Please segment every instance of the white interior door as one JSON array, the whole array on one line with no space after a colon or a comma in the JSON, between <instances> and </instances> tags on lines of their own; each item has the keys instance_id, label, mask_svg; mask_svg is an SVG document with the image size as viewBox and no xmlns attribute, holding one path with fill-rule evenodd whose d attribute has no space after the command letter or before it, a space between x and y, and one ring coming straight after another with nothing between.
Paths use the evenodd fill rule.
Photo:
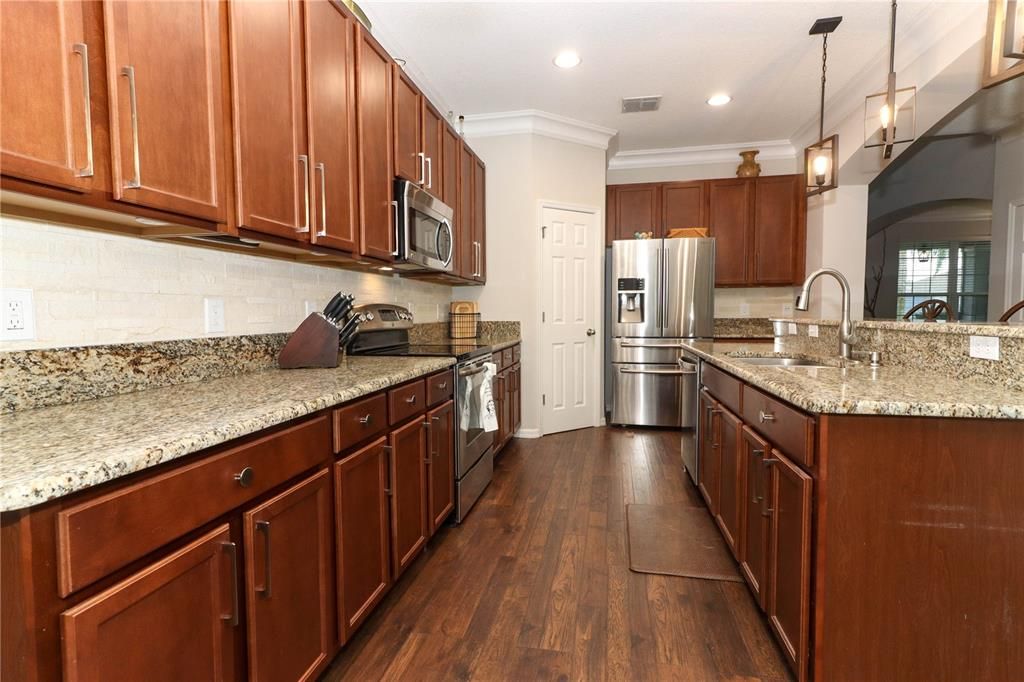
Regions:
<instances>
[{"instance_id":1,"label":"white interior door","mask_svg":"<svg viewBox=\"0 0 1024 682\"><path fill-rule=\"evenodd\" d=\"M602 290L601 279L602 236L596 213L592 213L544 207L541 211L544 229L542 267L543 370L544 388L542 425L546 434L598 425L600 399L599 304Z\"/></svg>"},{"instance_id":2,"label":"white interior door","mask_svg":"<svg viewBox=\"0 0 1024 682\"><path fill-rule=\"evenodd\" d=\"M1006 293L1004 309L1008 309L1017 302L1024 299L1024 198L1011 203L1009 222L1008 257L1006 279ZM1024 321L1024 311L1020 311L1010 321L1019 322Z\"/></svg>"}]
</instances>

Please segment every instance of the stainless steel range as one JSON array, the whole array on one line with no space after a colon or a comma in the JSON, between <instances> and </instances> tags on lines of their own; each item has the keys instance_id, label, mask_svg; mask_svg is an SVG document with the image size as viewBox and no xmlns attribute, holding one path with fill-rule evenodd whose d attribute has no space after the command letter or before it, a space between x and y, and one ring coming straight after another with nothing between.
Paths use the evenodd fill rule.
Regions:
<instances>
[{"instance_id":1,"label":"stainless steel range","mask_svg":"<svg viewBox=\"0 0 1024 682\"><path fill-rule=\"evenodd\" d=\"M450 357L457 359L454 367L456 440L455 447L456 523L460 523L492 480L494 432L483 430L483 411L493 409L493 405L484 405L479 398L481 385L486 376L485 364L493 362L490 346L477 344L473 341L429 344L409 344L409 331L413 326L413 317L410 311L400 306L381 304L369 304L355 307L354 311L363 314L366 318L348 349L351 355Z\"/></svg>"}]
</instances>

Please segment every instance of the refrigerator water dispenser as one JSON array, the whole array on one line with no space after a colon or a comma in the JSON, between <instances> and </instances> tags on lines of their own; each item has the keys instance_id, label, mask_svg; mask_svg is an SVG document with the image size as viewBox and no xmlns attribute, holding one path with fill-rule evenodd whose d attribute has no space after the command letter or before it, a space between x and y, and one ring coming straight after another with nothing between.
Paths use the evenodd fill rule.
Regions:
<instances>
[{"instance_id":1,"label":"refrigerator water dispenser","mask_svg":"<svg viewBox=\"0 0 1024 682\"><path fill-rule=\"evenodd\" d=\"M645 303L644 280L637 278L621 278L617 279L618 300L617 323L643 323L645 319Z\"/></svg>"}]
</instances>

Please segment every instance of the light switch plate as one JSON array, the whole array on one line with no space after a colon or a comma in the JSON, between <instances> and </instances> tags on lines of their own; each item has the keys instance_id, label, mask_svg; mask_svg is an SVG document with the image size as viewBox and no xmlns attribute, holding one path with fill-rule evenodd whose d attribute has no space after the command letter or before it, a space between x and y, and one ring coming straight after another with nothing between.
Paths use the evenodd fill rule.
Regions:
<instances>
[{"instance_id":1,"label":"light switch plate","mask_svg":"<svg viewBox=\"0 0 1024 682\"><path fill-rule=\"evenodd\" d=\"M819 329L818 325L812 324L808 326L808 335L811 337L819 337Z\"/></svg>"},{"instance_id":2,"label":"light switch plate","mask_svg":"<svg viewBox=\"0 0 1024 682\"><path fill-rule=\"evenodd\" d=\"M969 353L970 357L992 360L999 360L1000 356L999 351L999 337L975 336L970 337L970 344Z\"/></svg>"},{"instance_id":3,"label":"light switch plate","mask_svg":"<svg viewBox=\"0 0 1024 682\"><path fill-rule=\"evenodd\" d=\"M3 340L35 340L35 320L33 298L33 290L27 289L3 288L2 293L2 325L0 325L0 334Z\"/></svg>"},{"instance_id":4,"label":"light switch plate","mask_svg":"<svg viewBox=\"0 0 1024 682\"><path fill-rule=\"evenodd\" d=\"M204 299L204 308L205 334L219 334L225 332L225 322L224 299L208 297Z\"/></svg>"},{"instance_id":5,"label":"light switch plate","mask_svg":"<svg viewBox=\"0 0 1024 682\"><path fill-rule=\"evenodd\" d=\"M798 335L798 327L796 323L790 322L788 325L788 335Z\"/></svg>"}]
</instances>

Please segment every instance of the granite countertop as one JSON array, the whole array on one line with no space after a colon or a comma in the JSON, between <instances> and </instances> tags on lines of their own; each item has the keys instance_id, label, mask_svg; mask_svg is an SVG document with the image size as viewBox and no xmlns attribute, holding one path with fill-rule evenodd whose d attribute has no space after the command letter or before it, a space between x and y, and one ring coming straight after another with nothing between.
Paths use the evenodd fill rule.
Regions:
<instances>
[{"instance_id":1,"label":"granite countertop","mask_svg":"<svg viewBox=\"0 0 1024 682\"><path fill-rule=\"evenodd\" d=\"M1024 420L1024 392L976 379L950 378L944 375L900 366L869 367L866 363L852 367L840 367L837 359L823 362L836 365L822 368L798 367L771 367L752 365L738 361L740 357L775 355L793 357L793 353L774 353L765 345L696 341L687 343L687 351L741 378L754 386L812 413L921 416Z\"/></svg>"},{"instance_id":2,"label":"granite countertop","mask_svg":"<svg viewBox=\"0 0 1024 682\"><path fill-rule=\"evenodd\" d=\"M477 340L481 345L489 345L494 353L495 352L511 347L522 342L519 336L514 336L496 335L494 336L483 337Z\"/></svg>"},{"instance_id":3,"label":"granite countertop","mask_svg":"<svg viewBox=\"0 0 1024 682\"><path fill-rule=\"evenodd\" d=\"M69 404L21 411L0 416L0 511L20 509L61 497L315 412L454 365L453 358L363 357L343 357L337 369L268 370L194 383L183 384Z\"/></svg>"}]
</instances>

